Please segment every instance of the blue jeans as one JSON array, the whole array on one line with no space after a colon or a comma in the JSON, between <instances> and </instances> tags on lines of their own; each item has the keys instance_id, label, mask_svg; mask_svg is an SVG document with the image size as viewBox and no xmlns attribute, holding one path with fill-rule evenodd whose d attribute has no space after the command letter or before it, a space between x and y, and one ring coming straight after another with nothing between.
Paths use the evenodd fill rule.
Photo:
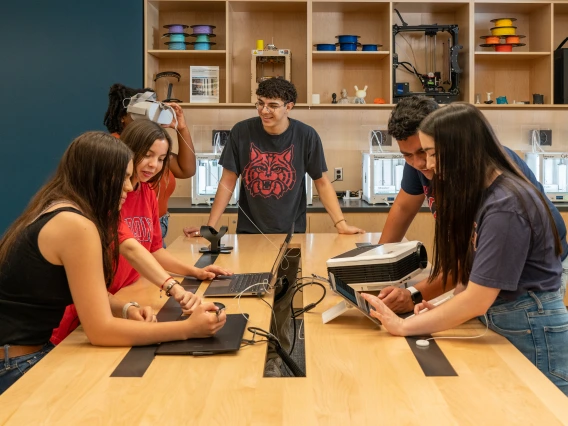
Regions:
<instances>
[{"instance_id":1,"label":"blue jeans","mask_svg":"<svg viewBox=\"0 0 568 426\"><path fill-rule=\"evenodd\" d=\"M560 290L555 292L530 292L514 301L497 300L487 313L489 328L505 337L520 351L548 378L568 397L568 312L563 303Z\"/></svg>"},{"instance_id":2,"label":"blue jeans","mask_svg":"<svg viewBox=\"0 0 568 426\"><path fill-rule=\"evenodd\" d=\"M51 342L47 342L40 351L25 355L9 358L9 345L4 345L5 357L4 359L0 359L0 395L21 377L55 347Z\"/></svg>"},{"instance_id":3,"label":"blue jeans","mask_svg":"<svg viewBox=\"0 0 568 426\"><path fill-rule=\"evenodd\" d=\"M562 271L561 280L561 286L560 290L561 296L563 299L565 297L567 281L568 281L568 257L566 257L562 263L563 273Z\"/></svg>"},{"instance_id":4,"label":"blue jeans","mask_svg":"<svg viewBox=\"0 0 568 426\"><path fill-rule=\"evenodd\" d=\"M160 222L162 235L163 243L163 248L167 248L164 240L168 232L169 220L170 215L171 214L167 213L161 217L159 218Z\"/></svg>"}]
</instances>

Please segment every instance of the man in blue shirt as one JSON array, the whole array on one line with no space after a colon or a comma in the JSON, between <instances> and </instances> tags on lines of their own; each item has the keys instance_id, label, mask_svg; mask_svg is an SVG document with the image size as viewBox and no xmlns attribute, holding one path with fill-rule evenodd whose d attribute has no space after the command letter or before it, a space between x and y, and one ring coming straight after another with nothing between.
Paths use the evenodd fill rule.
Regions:
<instances>
[{"instance_id":1,"label":"man in blue shirt","mask_svg":"<svg viewBox=\"0 0 568 426\"><path fill-rule=\"evenodd\" d=\"M426 154L422 149L418 133L419 124L429 114L440 107L433 99L422 96L412 96L401 100L393 110L388 125L388 132L397 142L406 162L404 167L401 188L393 204L389 213L379 241L380 244L401 241L426 198L432 214L436 217L436 207L430 184L434 173L426 168ZM430 285L425 280L409 288L389 287L382 290L379 296L387 306L397 313L411 312L415 304L424 300L430 300L443 293L444 286L441 280L437 278ZM563 267L561 292L564 294L568 277L568 245L566 241L566 226L559 212L552 202L548 201L562 244L563 252L561 256ZM503 147L510 157L521 171L535 186L538 190L544 194L544 189L525 162L511 150Z\"/></svg>"}]
</instances>

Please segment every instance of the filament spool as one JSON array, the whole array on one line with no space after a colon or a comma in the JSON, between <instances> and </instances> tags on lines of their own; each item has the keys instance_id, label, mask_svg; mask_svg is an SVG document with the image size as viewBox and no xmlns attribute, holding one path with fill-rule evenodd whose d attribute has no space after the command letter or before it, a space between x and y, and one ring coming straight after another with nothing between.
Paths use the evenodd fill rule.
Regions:
<instances>
[{"instance_id":1,"label":"filament spool","mask_svg":"<svg viewBox=\"0 0 568 426\"><path fill-rule=\"evenodd\" d=\"M211 34L216 26L211 25L197 24L189 27L193 29L193 34Z\"/></svg>"},{"instance_id":2,"label":"filament spool","mask_svg":"<svg viewBox=\"0 0 568 426\"><path fill-rule=\"evenodd\" d=\"M513 26L513 22L517 20L516 18L497 18L492 20L489 22L494 22L496 28L497 27L508 27Z\"/></svg>"},{"instance_id":3,"label":"filament spool","mask_svg":"<svg viewBox=\"0 0 568 426\"><path fill-rule=\"evenodd\" d=\"M169 25L164 25L163 27L168 29L169 33L184 33L184 29L189 27L188 25L180 24L167 24Z\"/></svg>"},{"instance_id":4,"label":"filament spool","mask_svg":"<svg viewBox=\"0 0 568 426\"><path fill-rule=\"evenodd\" d=\"M505 27L495 27L491 28L491 34L495 36L505 36L516 35L516 26L509 26Z\"/></svg>"},{"instance_id":5,"label":"filament spool","mask_svg":"<svg viewBox=\"0 0 568 426\"><path fill-rule=\"evenodd\" d=\"M165 42L166 45L168 45L168 49L171 50L186 50L186 46L190 44L189 42L175 42L169 41L171 42Z\"/></svg>"}]
</instances>

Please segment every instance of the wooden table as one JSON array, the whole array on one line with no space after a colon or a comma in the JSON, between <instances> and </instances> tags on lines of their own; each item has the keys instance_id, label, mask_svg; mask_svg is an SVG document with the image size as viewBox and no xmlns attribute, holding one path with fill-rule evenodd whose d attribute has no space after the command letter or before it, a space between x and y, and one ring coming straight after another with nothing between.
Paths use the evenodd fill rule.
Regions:
<instances>
[{"instance_id":1,"label":"wooden table","mask_svg":"<svg viewBox=\"0 0 568 426\"><path fill-rule=\"evenodd\" d=\"M206 357L177 356L156 357L142 378L109 378L129 349L92 347L80 327L0 398L0 424L15 425L56 424L147 425L274 425L457 424L461 425L526 424L553 425L568 423L568 399L503 337L491 332L477 340L439 340L438 344L458 374L454 377L426 377L404 338L392 337L353 309L328 324L322 324L321 313L338 302L339 298L328 292L326 299L312 311L304 315L307 378L262 378L266 344L243 347L237 354ZM269 270L284 236L230 235L222 241L236 248L233 254L220 256L216 263L240 272ZM360 241L377 242L378 234L343 236L333 234L294 235L291 246L301 248L303 276L313 273L326 276L326 259L353 248ZM249 326L269 327L270 311L265 303L255 298L242 298L239 309L236 299L223 299L230 313L246 312L250 314ZM166 299L160 299L157 287L142 280L122 291L122 297L159 309ZM204 244L204 239L180 238L168 249L182 260L193 263L199 258L198 248ZM485 329L477 320L438 335L476 335ZM318 300L321 287L305 287L304 304ZM272 294L264 298L271 303Z\"/></svg>"}]
</instances>

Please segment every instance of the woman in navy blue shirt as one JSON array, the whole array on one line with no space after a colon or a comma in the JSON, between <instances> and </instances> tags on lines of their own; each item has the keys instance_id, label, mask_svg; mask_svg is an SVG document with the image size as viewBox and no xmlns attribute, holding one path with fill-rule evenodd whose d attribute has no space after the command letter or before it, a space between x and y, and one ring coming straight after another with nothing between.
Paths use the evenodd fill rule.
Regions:
<instances>
[{"instance_id":1,"label":"woman in navy blue shirt","mask_svg":"<svg viewBox=\"0 0 568 426\"><path fill-rule=\"evenodd\" d=\"M568 314L560 292L562 268L560 258L562 247L552 215L544 197L519 170L506 153L482 113L471 104L452 104L430 114L421 124L419 134L422 147L426 153L428 168L435 172L433 187L437 205L434 258L431 278L442 274L444 283L465 284L465 289L447 302L435 308L427 302L415 305L415 314L425 307L429 310L406 320L397 317L377 296L363 295L376 308L371 314L379 319L391 334L403 336L429 334L452 328L475 317L486 316L489 328L505 337L514 345L557 386L568 396Z\"/></svg>"}]
</instances>

